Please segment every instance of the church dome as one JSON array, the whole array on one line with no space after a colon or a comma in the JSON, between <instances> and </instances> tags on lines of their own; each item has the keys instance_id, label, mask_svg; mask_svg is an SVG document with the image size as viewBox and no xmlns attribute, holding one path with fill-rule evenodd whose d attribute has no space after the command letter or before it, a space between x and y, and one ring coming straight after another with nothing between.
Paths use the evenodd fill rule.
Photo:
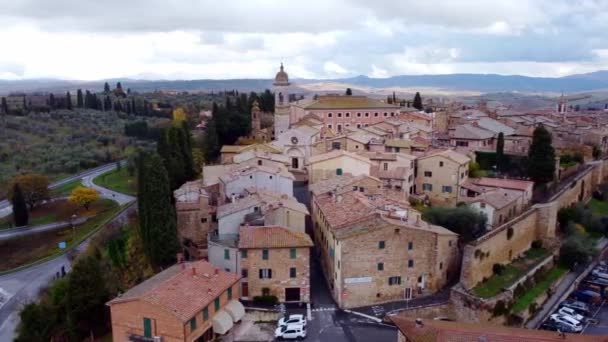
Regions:
<instances>
[{"instance_id":1,"label":"church dome","mask_svg":"<svg viewBox=\"0 0 608 342\"><path fill-rule=\"evenodd\" d=\"M274 84L277 85L289 85L289 80L288 75L284 70L283 64L281 62L280 71L276 73Z\"/></svg>"}]
</instances>

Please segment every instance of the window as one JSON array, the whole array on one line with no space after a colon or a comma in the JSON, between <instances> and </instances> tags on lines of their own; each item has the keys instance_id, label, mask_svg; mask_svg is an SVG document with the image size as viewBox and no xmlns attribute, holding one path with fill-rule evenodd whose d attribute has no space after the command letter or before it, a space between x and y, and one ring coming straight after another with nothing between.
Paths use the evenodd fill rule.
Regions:
<instances>
[{"instance_id":1,"label":"window","mask_svg":"<svg viewBox=\"0 0 608 342\"><path fill-rule=\"evenodd\" d=\"M440 161L439 164L440 167L443 167L444 164L443 161Z\"/></svg>"},{"instance_id":2,"label":"window","mask_svg":"<svg viewBox=\"0 0 608 342\"><path fill-rule=\"evenodd\" d=\"M341 149L341 143L339 142L332 142L331 147L332 145L332 149L337 150Z\"/></svg>"},{"instance_id":3,"label":"window","mask_svg":"<svg viewBox=\"0 0 608 342\"><path fill-rule=\"evenodd\" d=\"M342 175L343 173L342 168L337 168L336 171L336 175Z\"/></svg>"},{"instance_id":4,"label":"window","mask_svg":"<svg viewBox=\"0 0 608 342\"><path fill-rule=\"evenodd\" d=\"M442 192L445 193L452 193L452 187L450 186L442 186Z\"/></svg>"},{"instance_id":5,"label":"window","mask_svg":"<svg viewBox=\"0 0 608 342\"><path fill-rule=\"evenodd\" d=\"M270 269L260 269L259 272L259 278L262 279L271 279L272 277L272 270Z\"/></svg>"},{"instance_id":6,"label":"window","mask_svg":"<svg viewBox=\"0 0 608 342\"><path fill-rule=\"evenodd\" d=\"M209 312L208 307L206 307L203 309L202 316L204 321L208 320L209 318Z\"/></svg>"},{"instance_id":7,"label":"window","mask_svg":"<svg viewBox=\"0 0 608 342\"><path fill-rule=\"evenodd\" d=\"M409 241L411 242L408 242L408 250L413 250L413 242Z\"/></svg>"},{"instance_id":8,"label":"window","mask_svg":"<svg viewBox=\"0 0 608 342\"><path fill-rule=\"evenodd\" d=\"M224 259L226 260L230 260L230 253L228 249L224 249Z\"/></svg>"},{"instance_id":9,"label":"window","mask_svg":"<svg viewBox=\"0 0 608 342\"><path fill-rule=\"evenodd\" d=\"M360 187L359 190L360 192L364 192L365 190L365 188L364 187Z\"/></svg>"},{"instance_id":10,"label":"window","mask_svg":"<svg viewBox=\"0 0 608 342\"><path fill-rule=\"evenodd\" d=\"M353 186L353 191L358 191L358 186Z\"/></svg>"},{"instance_id":11,"label":"window","mask_svg":"<svg viewBox=\"0 0 608 342\"><path fill-rule=\"evenodd\" d=\"M391 112L390 115L392 117L394 117L395 113L393 112Z\"/></svg>"},{"instance_id":12,"label":"window","mask_svg":"<svg viewBox=\"0 0 608 342\"><path fill-rule=\"evenodd\" d=\"M207 218L205 217L206 218L201 218L201 223L207 223Z\"/></svg>"},{"instance_id":13,"label":"window","mask_svg":"<svg viewBox=\"0 0 608 342\"><path fill-rule=\"evenodd\" d=\"M269 251L267 249L263 249L262 252L262 259L264 260L268 260L269 258Z\"/></svg>"},{"instance_id":14,"label":"window","mask_svg":"<svg viewBox=\"0 0 608 342\"><path fill-rule=\"evenodd\" d=\"M342 117L342 113L338 113L338 117Z\"/></svg>"},{"instance_id":15,"label":"window","mask_svg":"<svg viewBox=\"0 0 608 342\"><path fill-rule=\"evenodd\" d=\"M243 278L247 278L248 276L248 269L242 269L241 272Z\"/></svg>"},{"instance_id":16,"label":"window","mask_svg":"<svg viewBox=\"0 0 608 342\"><path fill-rule=\"evenodd\" d=\"M461 178L464 178L464 172L461 172Z\"/></svg>"},{"instance_id":17,"label":"window","mask_svg":"<svg viewBox=\"0 0 608 342\"><path fill-rule=\"evenodd\" d=\"M258 160L257 163L257 164L261 166L262 164L262 160Z\"/></svg>"},{"instance_id":18,"label":"window","mask_svg":"<svg viewBox=\"0 0 608 342\"><path fill-rule=\"evenodd\" d=\"M190 321L190 328L191 332L195 330L196 330L197 325L196 318L197 317L193 317Z\"/></svg>"},{"instance_id":19,"label":"window","mask_svg":"<svg viewBox=\"0 0 608 342\"><path fill-rule=\"evenodd\" d=\"M357 124L356 126L357 128L361 128L361 124Z\"/></svg>"},{"instance_id":20,"label":"window","mask_svg":"<svg viewBox=\"0 0 608 342\"><path fill-rule=\"evenodd\" d=\"M271 175L270 174L269 179L273 179L273 176Z\"/></svg>"},{"instance_id":21,"label":"window","mask_svg":"<svg viewBox=\"0 0 608 342\"><path fill-rule=\"evenodd\" d=\"M456 146L463 147L468 147L468 142L466 141L456 141Z\"/></svg>"},{"instance_id":22,"label":"window","mask_svg":"<svg viewBox=\"0 0 608 342\"><path fill-rule=\"evenodd\" d=\"M251 179L253 179L253 176L251 175L248 177Z\"/></svg>"},{"instance_id":23,"label":"window","mask_svg":"<svg viewBox=\"0 0 608 342\"><path fill-rule=\"evenodd\" d=\"M443 262L440 262L439 267L441 271L443 267Z\"/></svg>"},{"instance_id":24,"label":"window","mask_svg":"<svg viewBox=\"0 0 608 342\"><path fill-rule=\"evenodd\" d=\"M383 271L384 269L384 264L382 263L378 263L377 266L377 270L379 271Z\"/></svg>"},{"instance_id":25,"label":"window","mask_svg":"<svg viewBox=\"0 0 608 342\"><path fill-rule=\"evenodd\" d=\"M350 117L350 113L345 113L346 118L347 117Z\"/></svg>"},{"instance_id":26,"label":"window","mask_svg":"<svg viewBox=\"0 0 608 342\"><path fill-rule=\"evenodd\" d=\"M388 113L386 112L384 112L384 117L387 117L388 115Z\"/></svg>"},{"instance_id":27,"label":"window","mask_svg":"<svg viewBox=\"0 0 608 342\"><path fill-rule=\"evenodd\" d=\"M365 115L365 117L369 117L369 113L366 112Z\"/></svg>"},{"instance_id":28,"label":"window","mask_svg":"<svg viewBox=\"0 0 608 342\"><path fill-rule=\"evenodd\" d=\"M452 240L449 240L448 246L449 245L451 248L452 244Z\"/></svg>"},{"instance_id":29,"label":"window","mask_svg":"<svg viewBox=\"0 0 608 342\"><path fill-rule=\"evenodd\" d=\"M394 277L389 277L389 285L400 285L401 283L401 277L399 276L392 276Z\"/></svg>"},{"instance_id":30,"label":"window","mask_svg":"<svg viewBox=\"0 0 608 342\"><path fill-rule=\"evenodd\" d=\"M150 318L143 317L144 336L150 338L152 337L152 323Z\"/></svg>"},{"instance_id":31,"label":"window","mask_svg":"<svg viewBox=\"0 0 608 342\"><path fill-rule=\"evenodd\" d=\"M330 124L328 124L328 128L331 129L332 129L332 125Z\"/></svg>"},{"instance_id":32,"label":"window","mask_svg":"<svg viewBox=\"0 0 608 342\"><path fill-rule=\"evenodd\" d=\"M383 166L383 170L386 171L388 170L388 163L384 163Z\"/></svg>"},{"instance_id":33,"label":"window","mask_svg":"<svg viewBox=\"0 0 608 342\"><path fill-rule=\"evenodd\" d=\"M427 183L423 183L422 186L423 191L432 191L432 184Z\"/></svg>"},{"instance_id":34,"label":"window","mask_svg":"<svg viewBox=\"0 0 608 342\"><path fill-rule=\"evenodd\" d=\"M245 259L245 257L246 259L248 255L248 251L246 250L241 250L241 258Z\"/></svg>"},{"instance_id":35,"label":"window","mask_svg":"<svg viewBox=\"0 0 608 342\"><path fill-rule=\"evenodd\" d=\"M432 177L432 172L430 171L424 171L424 176L427 177Z\"/></svg>"},{"instance_id":36,"label":"window","mask_svg":"<svg viewBox=\"0 0 608 342\"><path fill-rule=\"evenodd\" d=\"M293 268L290 268L289 272L290 274L290 278L296 278L297 274L296 268L295 267L291 267Z\"/></svg>"},{"instance_id":37,"label":"window","mask_svg":"<svg viewBox=\"0 0 608 342\"><path fill-rule=\"evenodd\" d=\"M231 300L232 298L232 289L231 287L227 289L227 296L228 300Z\"/></svg>"},{"instance_id":38,"label":"window","mask_svg":"<svg viewBox=\"0 0 608 342\"><path fill-rule=\"evenodd\" d=\"M335 255L334 249L332 248L330 248L329 253L331 258L333 259Z\"/></svg>"},{"instance_id":39,"label":"window","mask_svg":"<svg viewBox=\"0 0 608 342\"><path fill-rule=\"evenodd\" d=\"M379 241L378 246L379 249L384 249L385 247L385 241Z\"/></svg>"},{"instance_id":40,"label":"window","mask_svg":"<svg viewBox=\"0 0 608 342\"><path fill-rule=\"evenodd\" d=\"M214 301L214 310L217 312L219 310L220 306L220 298L216 298Z\"/></svg>"},{"instance_id":41,"label":"window","mask_svg":"<svg viewBox=\"0 0 608 342\"><path fill-rule=\"evenodd\" d=\"M361 113L357 113L357 117L361 117Z\"/></svg>"},{"instance_id":42,"label":"window","mask_svg":"<svg viewBox=\"0 0 608 342\"><path fill-rule=\"evenodd\" d=\"M328 113L327 116L328 118L332 118L332 113Z\"/></svg>"},{"instance_id":43,"label":"window","mask_svg":"<svg viewBox=\"0 0 608 342\"><path fill-rule=\"evenodd\" d=\"M377 113L376 111L374 114L374 117L378 117L379 115L378 111Z\"/></svg>"},{"instance_id":44,"label":"window","mask_svg":"<svg viewBox=\"0 0 608 342\"><path fill-rule=\"evenodd\" d=\"M291 248L290 251L290 259L296 259L297 253L297 252L295 248Z\"/></svg>"},{"instance_id":45,"label":"window","mask_svg":"<svg viewBox=\"0 0 608 342\"><path fill-rule=\"evenodd\" d=\"M408 266L409 268L413 268L414 266L414 260L410 259L408 261Z\"/></svg>"}]
</instances>

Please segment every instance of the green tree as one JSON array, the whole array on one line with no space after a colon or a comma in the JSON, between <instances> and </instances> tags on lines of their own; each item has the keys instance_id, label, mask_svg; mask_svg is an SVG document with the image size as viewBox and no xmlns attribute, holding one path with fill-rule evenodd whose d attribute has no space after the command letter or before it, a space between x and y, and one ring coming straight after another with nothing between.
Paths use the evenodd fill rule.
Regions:
<instances>
[{"instance_id":1,"label":"green tree","mask_svg":"<svg viewBox=\"0 0 608 342\"><path fill-rule=\"evenodd\" d=\"M66 94L66 109L71 110L72 110L72 104L71 95L69 91Z\"/></svg>"},{"instance_id":2,"label":"green tree","mask_svg":"<svg viewBox=\"0 0 608 342\"><path fill-rule=\"evenodd\" d=\"M577 233L567 239L562 245L560 249L560 262L568 267L572 267L576 264L584 264L593 256L597 253L593 239L587 237L582 234Z\"/></svg>"},{"instance_id":3,"label":"green tree","mask_svg":"<svg viewBox=\"0 0 608 342\"><path fill-rule=\"evenodd\" d=\"M20 313L20 322L17 331L17 336L14 341L17 342L46 342L50 340L55 323L55 312L47 305L36 303L30 303L25 305Z\"/></svg>"},{"instance_id":4,"label":"green tree","mask_svg":"<svg viewBox=\"0 0 608 342\"><path fill-rule=\"evenodd\" d=\"M500 132L497 139L496 148L496 162L497 170L501 172L504 168L505 161L504 150L504 136L503 132Z\"/></svg>"},{"instance_id":5,"label":"green tree","mask_svg":"<svg viewBox=\"0 0 608 342\"><path fill-rule=\"evenodd\" d=\"M554 179L555 167L555 152L552 146L552 138L550 132L545 129L544 126L540 125L534 130L533 135L532 143L529 149L528 158L528 175L534 182L541 183L546 183L551 181Z\"/></svg>"},{"instance_id":6,"label":"green tree","mask_svg":"<svg viewBox=\"0 0 608 342\"><path fill-rule=\"evenodd\" d=\"M104 86L104 93L108 94L110 91L110 86L107 81L106 83L105 81Z\"/></svg>"},{"instance_id":7,"label":"green tree","mask_svg":"<svg viewBox=\"0 0 608 342\"><path fill-rule=\"evenodd\" d=\"M109 96L105 96L104 98L104 102L103 109L105 111L110 111L112 108L112 102Z\"/></svg>"},{"instance_id":8,"label":"green tree","mask_svg":"<svg viewBox=\"0 0 608 342\"><path fill-rule=\"evenodd\" d=\"M55 109L55 98L53 93L50 93L49 96L49 106L51 109Z\"/></svg>"},{"instance_id":9,"label":"green tree","mask_svg":"<svg viewBox=\"0 0 608 342\"><path fill-rule=\"evenodd\" d=\"M19 183L14 183L12 195L11 199L12 205L14 222L16 227L28 225L29 220L29 216L26 202L21 189Z\"/></svg>"},{"instance_id":10,"label":"green tree","mask_svg":"<svg viewBox=\"0 0 608 342\"><path fill-rule=\"evenodd\" d=\"M159 155L153 154L145 158L138 182L140 189L138 193L140 224L140 231L145 251L151 262L157 266L165 266L174 262L176 254L180 248L179 242L177 237L176 220L174 209L172 202L172 195L166 170L162 161Z\"/></svg>"},{"instance_id":11,"label":"green tree","mask_svg":"<svg viewBox=\"0 0 608 342\"><path fill-rule=\"evenodd\" d=\"M105 304L108 299L109 295L104 276L98 259L93 255L78 259L70 274L67 287L66 304L67 309L69 326L75 340L81 340L83 336L87 336L104 322Z\"/></svg>"},{"instance_id":12,"label":"green tree","mask_svg":"<svg viewBox=\"0 0 608 342\"><path fill-rule=\"evenodd\" d=\"M214 120L209 120L207 123L205 136L204 137L203 146L204 160L209 161L215 161L219 157L220 151L220 146L217 132L215 122Z\"/></svg>"},{"instance_id":13,"label":"green tree","mask_svg":"<svg viewBox=\"0 0 608 342\"><path fill-rule=\"evenodd\" d=\"M423 213L423 219L430 223L444 227L460 235L460 237L464 242L468 242L482 235L486 229L487 218L484 214L473 209L465 205L453 208L449 207L428 207Z\"/></svg>"},{"instance_id":14,"label":"green tree","mask_svg":"<svg viewBox=\"0 0 608 342\"><path fill-rule=\"evenodd\" d=\"M7 101L5 97L2 97L1 102L1 110L4 114L8 114L8 108Z\"/></svg>"},{"instance_id":15,"label":"green tree","mask_svg":"<svg viewBox=\"0 0 608 342\"><path fill-rule=\"evenodd\" d=\"M78 89L77 92L77 107L79 108L83 108L84 104L83 94L81 89Z\"/></svg>"},{"instance_id":16,"label":"green tree","mask_svg":"<svg viewBox=\"0 0 608 342\"><path fill-rule=\"evenodd\" d=\"M346 88L345 96L346 95L351 96L352 94L352 89L350 88Z\"/></svg>"},{"instance_id":17,"label":"green tree","mask_svg":"<svg viewBox=\"0 0 608 342\"><path fill-rule=\"evenodd\" d=\"M193 157L193 149L192 138L188 124L185 120L181 124L181 134L183 137L183 142L180 147L184 162L186 182L192 180L196 177L195 165Z\"/></svg>"},{"instance_id":18,"label":"green tree","mask_svg":"<svg viewBox=\"0 0 608 342\"><path fill-rule=\"evenodd\" d=\"M421 96L419 92L416 92L413 102L413 107L419 110L422 110L423 108L422 100Z\"/></svg>"}]
</instances>

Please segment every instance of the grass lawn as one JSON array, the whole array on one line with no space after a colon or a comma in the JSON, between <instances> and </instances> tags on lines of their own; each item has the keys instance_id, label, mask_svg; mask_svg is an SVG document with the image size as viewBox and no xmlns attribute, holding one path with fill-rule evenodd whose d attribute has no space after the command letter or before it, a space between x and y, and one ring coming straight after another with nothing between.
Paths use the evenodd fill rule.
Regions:
<instances>
[{"instance_id":1,"label":"grass lawn","mask_svg":"<svg viewBox=\"0 0 608 342\"><path fill-rule=\"evenodd\" d=\"M84 208L77 206L65 199L49 202L35 207L29 214L29 226L46 224L58 221L65 221L69 220L71 216L75 214L79 216L93 216L102 211L115 205L114 201L107 199L101 199L91 204L91 205L88 211L84 210ZM12 215L0 219L0 229L13 228L12 219Z\"/></svg>"},{"instance_id":2,"label":"grass lawn","mask_svg":"<svg viewBox=\"0 0 608 342\"><path fill-rule=\"evenodd\" d=\"M600 215L603 216L607 216L608 214L608 202L600 201L594 198L592 198L589 202L589 206L592 210L594 214Z\"/></svg>"},{"instance_id":3,"label":"grass lawn","mask_svg":"<svg viewBox=\"0 0 608 342\"><path fill-rule=\"evenodd\" d=\"M57 246L59 242L65 241L68 247L83 240L86 235L96 229L104 222L118 213L122 208L112 201L106 200L100 200L105 207L98 207L98 215L83 224L76 226L75 232L70 228L53 231L39 233L4 241L0 241L0 271L6 271L24 265L31 263L37 260L61 253L62 250Z\"/></svg>"},{"instance_id":4,"label":"grass lawn","mask_svg":"<svg viewBox=\"0 0 608 342\"><path fill-rule=\"evenodd\" d=\"M550 270L546 273L541 281L533 286L532 289L527 290L521 297L517 299L512 308L512 312L518 313L529 307L529 306L537 297L546 292L553 283L563 275L568 272L567 268L560 266L556 266Z\"/></svg>"},{"instance_id":5,"label":"grass lawn","mask_svg":"<svg viewBox=\"0 0 608 342\"><path fill-rule=\"evenodd\" d=\"M72 191L72 190L81 185L81 181L82 180L79 179L72 181L62 185L56 188L51 190L51 195L55 197L64 196L69 196Z\"/></svg>"},{"instance_id":6,"label":"grass lawn","mask_svg":"<svg viewBox=\"0 0 608 342\"><path fill-rule=\"evenodd\" d=\"M494 274L486 281L478 285L472 290L475 295L482 298L490 298L500 293L505 288L509 286L519 279L524 274L546 256L548 255L548 251L543 248L532 248L524 253L524 257L514 260L510 265L505 265L505 269L501 275Z\"/></svg>"},{"instance_id":7,"label":"grass lawn","mask_svg":"<svg viewBox=\"0 0 608 342\"><path fill-rule=\"evenodd\" d=\"M122 193L132 195L136 195L136 186L135 177L128 174L126 167L124 167L119 170L114 169L100 175L93 180L94 184Z\"/></svg>"}]
</instances>

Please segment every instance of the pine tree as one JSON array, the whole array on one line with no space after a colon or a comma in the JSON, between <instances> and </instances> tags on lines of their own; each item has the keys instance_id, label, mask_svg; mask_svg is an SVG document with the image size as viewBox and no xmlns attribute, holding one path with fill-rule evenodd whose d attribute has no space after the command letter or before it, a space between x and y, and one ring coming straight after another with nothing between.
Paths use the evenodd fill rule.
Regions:
<instances>
[{"instance_id":1,"label":"pine tree","mask_svg":"<svg viewBox=\"0 0 608 342\"><path fill-rule=\"evenodd\" d=\"M110 87L107 81L106 83L105 81L104 86L104 93L108 94L110 91Z\"/></svg>"},{"instance_id":2,"label":"pine tree","mask_svg":"<svg viewBox=\"0 0 608 342\"><path fill-rule=\"evenodd\" d=\"M78 89L77 92L77 107L79 108L83 108L84 104L83 94L81 89Z\"/></svg>"},{"instance_id":3,"label":"pine tree","mask_svg":"<svg viewBox=\"0 0 608 342\"><path fill-rule=\"evenodd\" d=\"M422 110L423 108L422 100L419 92L416 92L413 102L413 107L419 110Z\"/></svg>"},{"instance_id":4,"label":"pine tree","mask_svg":"<svg viewBox=\"0 0 608 342\"><path fill-rule=\"evenodd\" d=\"M142 177L137 181L142 183L141 190L138 194L138 200L143 200L139 205L144 207L138 215L145 216L140 222L140 229L145 251L152 263L157 266L165 266L171 264L175 259L176 254L180 248L177 233L175 212L171 201L172 195L169 185L169 181L167 173L160 156L155 154L146 158L143 165Z\"/></svg>"},{"instance_id":5,"label":"pine tree","mask_svg":"<svg viewBox=\"0 0 608 342\"><path fill-rule=\"evenodd\" d=\"M26 202L22 192L21 188L18 183L15 183L14 186L11 200L13 211L13 215L15 226L19 227L20 226L24 226L28 225L29 220L29 216Z\"/></svg>"},{"instance_id":6,"label":"pine tree","mask_svg":"<svg viewBox=\"0 0 608 342\"><path fill-rule=\"evenodd\" d=\"M545 129L544 126L540 125L534 130L533 135L532 143L530 146L528 154L528 175L534 182L541 183L546 183L552 181L554 178L556 164L554 148L552 146L552 138L550 132Z\"/></svg>"},{"instance_id":7,"label":"pine tree","mask_svg":"<svg viewBox=\"0 0 608 342\"><path fill-rule=\"evenodd\" d=\"M66 94L66 109L71 110L72 110L72 104L71 95L69 91Z\"/></svg>"},{"instance_id":8,"label":"pine tree","mask_svg":"<svg viewBox=\"0 0 608 342\"><path fill-rule=\"evenodd\" d=\"M345 95L350 96L352 95L352 89L350 88L346 88L346 90Z\"/></svg>"},{"instance_id":9,"label":"pine tree","mask_svg":"<svg viewBox=\"0 0 608 342\"><path fill-rule=\"evenodd\" d=\"M497 170L499 171L503 171L504 166L505 162L504 151L504 136L503 132L500 132L497 139L496 148L496 162Z\"/></svg>"}]
</instances>

